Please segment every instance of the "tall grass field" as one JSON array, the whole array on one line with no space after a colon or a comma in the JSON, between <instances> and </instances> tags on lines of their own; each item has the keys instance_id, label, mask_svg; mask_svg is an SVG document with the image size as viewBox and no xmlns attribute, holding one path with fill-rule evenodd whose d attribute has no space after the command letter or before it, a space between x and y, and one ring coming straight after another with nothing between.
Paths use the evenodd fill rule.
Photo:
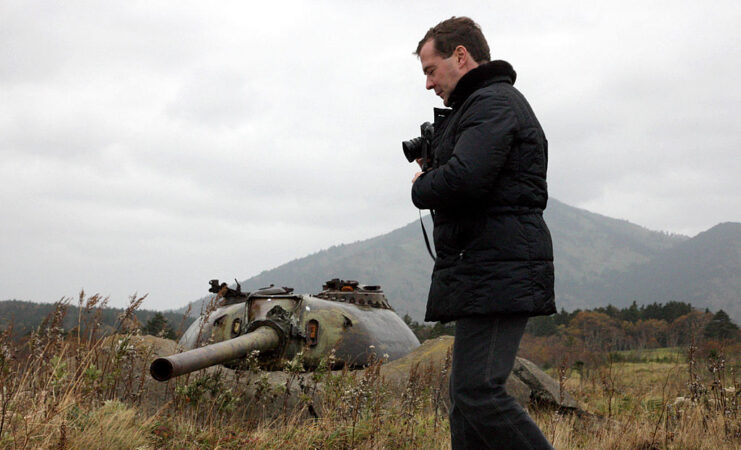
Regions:
<instances>
[{"instance_id":1,"label":"tall grass field","mask_svg":"<svg viewBox=\"0 0 741 450\"><path fill-rule=\"evenodd\" d=\"M11 325L0 334L0 448L109 449L209 448L304 449L445 449L450 447L447 413L447 375L450 357L440 366L421 364L412 367L402 380L389 380L382 374L383 356L372 359L363 371L331 370L331 354L316 372L305 373L300 358L289 362L281 373L267 373L258 368L254 354L245 359L243 370L212 368L163 383L152 381L147 369L154 355L176 351L173 341L151 336L141 336L130 320L144 298L132 297L114 333L100 333L98 318L105 301L98 296L79 295L77 326L72 331L60 328L70 301L60 301L38 330L23 338L14 337ZM739 344L732 342L712 342L681 347L615 352L594 351L587 359L583 353L547 370L582 404L581 413L529 408L531 415L557 449L741 449L741 421L737 373L741 363Z\"/></svg>"}]
</instances>

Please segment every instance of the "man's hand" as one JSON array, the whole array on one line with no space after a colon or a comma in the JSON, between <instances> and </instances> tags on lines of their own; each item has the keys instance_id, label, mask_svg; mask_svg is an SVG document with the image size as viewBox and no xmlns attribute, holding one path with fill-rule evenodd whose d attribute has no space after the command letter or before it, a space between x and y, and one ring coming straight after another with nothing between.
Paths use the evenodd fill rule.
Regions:
<instances>
[{"instance_id":1,"label":"man's hand","mask_svg":"<svg viewBox=\"0 0 741 450\"><path fill-rule=\"evenodd\" d=\"M424 166L424 159L422 158L417 158L416 161L420 167L421 168L425 167ZM416 180L425 172L417 172L413 178L412 183L416 182Z\"/></svg>"}]
</instances>

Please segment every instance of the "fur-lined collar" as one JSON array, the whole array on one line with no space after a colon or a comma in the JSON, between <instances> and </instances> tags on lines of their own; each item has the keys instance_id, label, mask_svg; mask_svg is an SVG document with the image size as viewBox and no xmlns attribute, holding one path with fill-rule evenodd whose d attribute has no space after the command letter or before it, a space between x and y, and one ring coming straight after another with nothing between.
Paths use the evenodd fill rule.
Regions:
<instances>
[{"instance_id":1,"label":"fur-lined collar","mask_svg":"<svg viewBox=\"0 0 741 450\"><path fill-rule=\"evenodd\" d=\"M508 62L501 60L495 60L478 66L471 70L461 77L450 97L450 107L455 108L461 104L475 91L480 88L496 82L507 82L513 85L516 79L516 73L513 68Z\"/></svg>"}]
</instances>

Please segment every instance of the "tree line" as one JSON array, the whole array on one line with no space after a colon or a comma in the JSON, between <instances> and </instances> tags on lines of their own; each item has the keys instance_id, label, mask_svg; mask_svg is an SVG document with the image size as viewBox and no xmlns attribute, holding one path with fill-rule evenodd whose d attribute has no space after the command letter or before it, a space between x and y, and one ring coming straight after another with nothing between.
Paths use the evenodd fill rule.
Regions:
<instances>
[{"instance_id":1,"label":"tree line","mask_svg":"<svg viewBox=\"0 0 741 450\"><path fill-rule=\"evenodd\" d=\"M15 300L0 301L0 331L12 327L14 337L19 338L25 337L38 328L42 321L55 310L55 304L50 303L46 304ZM134 319L128 326L141 329L143 334L151 334L174 339L178 330L183 331L195 320L191 317L186 317L180 313L145 310L135 310ZM87 321L97 315L94 319L98 322L100 332L110 332L114 330L124 310L120 308L109 308L105 307L93 310L88 310L83 306L81 311L78 305L69 305L60 325L66 334L77 327L79 321Z\"/></svg>"},{"instance_id":2,"label":"tree line","mask_svg":"<svg viewBox=\"0 0 741 450\"><path fill-rule=\"evenodd\" d=\"M691 340L704 338L720 340L727 339L739 339L738 327L722 309L712 314L707 308L703 311L695 308L689 303L672 301L664 304L658 303L638 306L635 301L631 305L620 309L612 305L585 310L578 309L570 313L562 309L556 314L531 318L525 331L534 336L548 336L568 334L590 340L595 344L606 345L615 350L642 348L666 347L689 344Z\"/></svg>"},{"instance_id":3,"label":"tree line","mask_svg":"<svg viewBox=\"0 0 741 450\"><path fill-rule=\"evenodd\" d=\"M619 308L612 305L583 310L579 309L569 312L562 308L558 313L548 316L538 316L530 319L526 328L526 335L542 338L549 337L559 337L583 341L593 348L603 348L616 351L634 349L681 346L690 344L692 340L704 339L723 340L739 340L739 328L722 309L712 314L708 309L702 310L694 308L690 303L671 301L666 303L655 303L639 306L635 301L629 307ZM443 335L454 335L455 324L427 324L416 322L407 314L404 320L421 341Z\"/></svg>"}]
</instances>

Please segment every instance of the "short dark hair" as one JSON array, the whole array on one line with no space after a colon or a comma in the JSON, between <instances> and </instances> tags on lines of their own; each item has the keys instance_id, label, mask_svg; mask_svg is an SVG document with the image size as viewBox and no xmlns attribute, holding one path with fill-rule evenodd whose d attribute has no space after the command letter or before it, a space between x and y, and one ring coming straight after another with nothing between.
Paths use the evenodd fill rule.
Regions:
<instances>
[{"instance_id":1,"label":"short dark hair","mask_svg":"<svg viewBox=\"0 0 741 450\"><path fill-rule=\"evenodd\" d=\"M471 19L467 17L453 17L443 21L429 29L418 45L415 53L418 57L422 48L426 42L432 39L434 42L435 49L442 57L446 58L450 57L457 46L461 45L466 48L474 60L478 63L486 62L490 61L490 52L489 47L480 27Z\"/></svg>"}]
</instances>

